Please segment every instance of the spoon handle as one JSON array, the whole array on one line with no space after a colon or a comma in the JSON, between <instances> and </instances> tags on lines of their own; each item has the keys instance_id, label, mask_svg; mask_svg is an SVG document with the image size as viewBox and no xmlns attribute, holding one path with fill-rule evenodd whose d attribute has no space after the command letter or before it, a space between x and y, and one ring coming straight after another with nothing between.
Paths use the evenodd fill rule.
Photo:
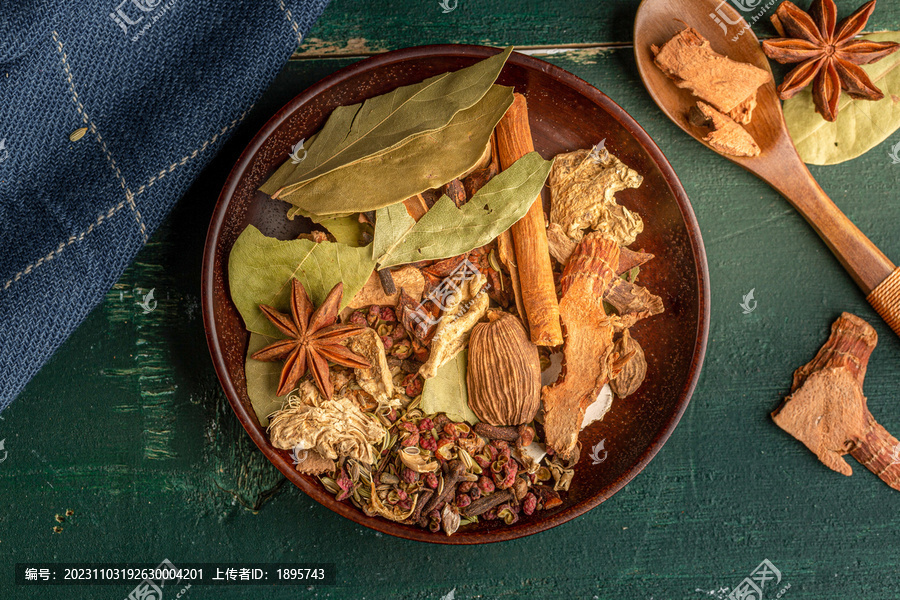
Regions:
<instances>
[{"instance_id":1,"label":"spoon handle","mask_svg":"<svg viewBox=\"0 0 900 600\"><path fill-rule=\"evenodd\" d=\"M769 179L770 183L800 212L825 242L857 284L866 294L869 302L895 332L900 336L900 271L848 218L825 193L802 162L802 172Z\"/></svg>"}]
</instances>

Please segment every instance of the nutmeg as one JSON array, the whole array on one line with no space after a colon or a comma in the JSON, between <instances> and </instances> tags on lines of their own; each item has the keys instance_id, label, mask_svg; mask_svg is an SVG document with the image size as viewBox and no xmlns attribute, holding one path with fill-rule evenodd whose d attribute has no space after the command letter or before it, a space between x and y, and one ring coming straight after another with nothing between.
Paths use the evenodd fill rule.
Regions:
<instances>
[{"instance_id":1,"label":"nutmeg","mask_svg":"<svg viewBox=\"0 0 900 600\"><path fill-rule=\"evenodd\" d=\"M540 400L540 361L537 347L531 342L520 320L513 315L497 310L491 310L487 315L489 322L479 323L472 330L468 351L467 384L469 406L479 419L493 426L513 426L530 422L538 411Z\"/></svg>"}]
</instances>

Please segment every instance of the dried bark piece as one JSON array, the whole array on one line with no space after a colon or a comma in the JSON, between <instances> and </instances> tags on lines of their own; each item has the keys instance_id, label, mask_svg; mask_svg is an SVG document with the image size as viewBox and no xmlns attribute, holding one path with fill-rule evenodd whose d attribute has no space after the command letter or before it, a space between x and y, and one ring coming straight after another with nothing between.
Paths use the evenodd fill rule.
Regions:
<instances>
[{"instance_id":1,"label":"dried bark piece","mask_svg":"<svg viewBox=\"0 0 900 600\"><path fill-rule=\"evenodd\" d=\"M373 272L363 287L351 300L347 306L351 310L372 305L387 306L398 306L401 288L417 302L421 299L425 286L425 279L419 269L407 265L391 271L391 275L397 289L395 293L387 294L383 289L377 273Z\"/></svg>"},{"instance_id":2,"label":"dried bark piece","mask_svg":"<svg viewBox=\"0 0 900 600\"><path fill-rule=\"evenodd\" d=\"M616 366L617 374L610 380L610 387L617 397L624 398L634 393L640 386L646 377L647 365L643 350L639 343L631 336L627 328L615 344L614 351L617 355Z\"/></svg>"},{"instance_id":3,"label":"dried bark piece","mask_svg":"<svg viewBox=\"0 0 900 600\"><path fill-rule=\"evenodd\" d=\"M639 320L664 312L665 308L661 298L653 294L643 287L620 278L615 278L607 288L603 299L615 308L625 327L630 327Z\"/></svg>"},{"instance_id":4,"label":"dried bark piece","mask_svg":"<svg viewBox=\"0 0 900 600\"><path fill-rule=\"evenodd\" d=\"M550 222L558 224L570 239L579 242L584 235L584 229L590 228L601 232L624 247L631 244L643 229L641 217L616 202L614 195L621 190L640 187L643 177L603 148L578 150L556 156L548 180L551 196Z\"/></svg>"},{"instance_id":5,"label":"dried bark piece","mask_svg":"<svg viewBox=\"0 0 900 600\"><path fill-rule=\"evenodd\" d=\"M393 381L391 372L387 362L384 345L380 337L374 329L366 328L363 332L347 341L347 346L350 350L366 359L371 366L364 369L358 368L354 369L356 382L362 389L373 397L378 404L379 409L385 408L389 410L400 406L399 398L395 398Z\"/></svg>"},{"instance_id":6,"label":"dried bark piece","mask_svg":"<svg viewBox=\"0 0 900 600\"><path fill-rule=\"evenodd\" d=\"M756 92L754 94L741 103L731 111L728 114L729 117L739 124L745 125L751 123L752 112L757 105Z\"/></svg>"},{"instance_id":7,"label":"dried bark piece","mask_svg":"<svg viewBox=\"0 0 900 600\"><path fill-rule=\"evenodd\" d=\"M484 274L479 273L461 287L461 293L455 294L446 309L435 329L429 358L420 368L419 373L425 380L435 376L439 368L462 350L468 342L471 330L486 312L489 304L489 297L483 288L486 281Z\"/></svg>"},{"instance_id":8,"label":"dried bark piece","mask_svg":"<svg viewBox=\"0 0 900 600\"><path fill-rule=\"evenodd\" d=\"M689 119L693 126L703 128L709 132L702 138L719 152L734 156L756 156L760 154L760 148L751 135L743 128L730 118L704 102L698 101L696 105L691 108Z\"/></svg>"},{"instance_id":9,"label":"dried bark piece","mask_svg":"<svg viewBox=\"0 0 900 600\"><path fill-rule=\"evenodd\" d=\"M549 251L551 256L561 265L565 265L578 243L570 238L566 233L562 226L557 223L550 223L547 229Z\"/></svg>"},{"instance_id":10,"label":"dried bark piece","mask_svg":"<svg viewBox=\"0 0 900 600\"><path fill-rule=\"evenodd\" d=\"M429 205L422 194L418 194L403 201L407 211L414 220L417 221L426 213L430 206Z\"/></svg>"},{"instance_id":11,"label":"dried bark piece","mask_svg":"<svg viewBox=\"0 0 900 600\"><path fill-rule=\"evenodd\" d=\"M791 393L772 414L775 423L809 448L828 467L847 476L852 474L851 466L841 457L849 453L891 487L900 491L900 463L894 460L899 441L877 423L867 408L867 400L861 391L869 358L877 343L877 334L869 324L855 315L844 313L832 326L830 337L814 358L795 372Z\"/></svg>"},{"instance_id":12,"label":"dried bark piece","mask_svg":"<svg viewBox=\"0 0 900 600\"><path fill-rule=\"evenodd\" d=\"M692 28L687 26L661 47L651 46L651 51L655 54L654 63L673 80L676 86L690 90L695 95L741 123L749 123L757 89L770 80L770 74L764 70L749 64L732 60L712 50L709 41Z\"/></svg>"},{"instance_id":13,"label":"dried bark piece","mask_svg":"<svg viewBox=\"0 0 900 600\"><path fill-rule=\"evenodd\" d=\"M462 182L460 179L454 179L449 182L440 188L441 193L447 195L456 206L458 208L464 205L467 200L466 192Z\"/></svg>"},{"instance_id":14,"label":"dried bark piece","mask_svg":"<svg viewBox=\"0 0 900 600\"><path fill-rule=\"evenodd\" d=\"M336 466L333 460L323 457L320 453L313 449L295 451L295 467L298 472L311 475L317 475L334 472Z\"/></svg>"},{"instance_id":15,"label":"dried bark piece","mask_svg":"<svg viewBox=\"0 0 900 600\"><path fill-rule=\"evenodd\" d=\"M654 254L631 250L626 247L621 247L619 265L617 271L617 275L621 275L636 267L642 266L654 258Z\"/></svg>"},{"instance_id":16,"label":"dried bark piece","mask_svg":"<svg viewBox=\"0 0 900 600\"><path fill-rule=\"evenodd\" d=\"M542 389L546 443L565 460L574 454L586 408L597 399L598 391L609 381L610 369L609 363L613 353L613 325L603 309L603 288L616 278L615 271L618 266L619 249L615 241L603 238L598 232L586 236L568 262L562 276L563 288L560 310L565 336L563 371L558 381Z\"/></svg>"},{"instance_id":17,"label":"dried bark piece","mask_svg":"<svg viewBox=\"0 0 900 600\"><path fill-rule=\"evenodd\" d=\"M487 150L489 160L484 166L480 166L467 175L462 178L463 185L465 190L466 196L470 198L482 187L495 176L500 172L500 166L498 154L496 146L496 135L492 135Z\"/></svg>"}]
</instances>

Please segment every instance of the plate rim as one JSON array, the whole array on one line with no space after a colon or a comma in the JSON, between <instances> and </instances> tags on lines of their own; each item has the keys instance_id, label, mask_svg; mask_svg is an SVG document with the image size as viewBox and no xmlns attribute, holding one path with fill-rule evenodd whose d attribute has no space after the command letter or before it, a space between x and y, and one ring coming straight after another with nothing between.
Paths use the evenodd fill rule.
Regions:
<instances>
[{"instance_id":1,"label":"plate rim","mask_svg":"<svg viewBox=\"0 0 900 600\"><path fill-rule=\"evenodd\" d=\"M463 44L437 44L403 48L368 57L337 70L304 90L283 106L260 128L242 152L227 176L214 208L205 240L201 271L201 305L206 339L217 377L233 411L255 444L286 478L312 498L330 510L358 524L383 533L410 540L456 545L479 544L512 540L542 532L574 519L594 508L618 492L649 464L669 438L686 410L698 383L706 353L710 321L710 287L707 259L701 231L690 201L671 164L649 134L623 109L601 90L562 68L529 55L513 52L507 62L529 70L541 71L595 102L632 135L649 155L673 193L686 228L696 266L698 319L697 332L688 378L680 392L677 410L672 413L637 461L605 491L536 522L523 524L513 530L500 529L478 533L458 532L452 536L444 536L374 517L360 517L358 510L336 500L322 488L309 484L290 463L274 450L267 438L251 425L255 417L243 405L225 364L214 317L215 260L217 244L233 194L256 154L269 137L301 106L325 90L368 71L399 62L442 56L486 58L503 50L497 47Z\"/></svg>"}]
</instances>

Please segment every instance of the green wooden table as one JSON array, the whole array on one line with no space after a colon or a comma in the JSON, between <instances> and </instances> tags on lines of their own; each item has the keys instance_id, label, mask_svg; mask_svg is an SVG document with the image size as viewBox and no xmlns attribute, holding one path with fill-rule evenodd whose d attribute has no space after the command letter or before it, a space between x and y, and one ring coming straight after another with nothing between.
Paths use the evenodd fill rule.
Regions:
<instances>
[{"instance_id":1,"label":"green wooden table","mask_svg":"<svg viewBox=\"0 0 900 600\"><path fill-rule=\"evenodd\" d=\"M773 189L691 140L664 117L648 97L637 76L629 39L637 2L459 0L457 8L444 14L436 1L336 0L227 146L188 193L115 287L0 419L0 437L8 453L0 466L0 551L5 563L0 576L1 598L124 598L134 586L27 588L13 586L12 564L27 561L247 562L316 561L337 563L338 585L319 588L249 588L193 587L182 597L349 598L440 599L455 589L455 598L674 599L723 598L766 558L782 573L778 586L769 581L765 596L793 600L898 598L900 496L855 462L851 479L829 471L806 449L775 426L768 415L788 390L793 369L811 359L840 311L854 312L872 322L880 337L865 384L872 413L889 431L900 432L896 382L900 371L900 340L884 325L812 230ZM712 322L703 376L682 421L662 451L633 482L594 511L551 531L517 541L480 547L438 547L386 537L335 515L286 482L249 440L229 408L211 367L200 316L199 270L206 227L220 187L244 145L279 107L320 78L367 55L411 45L450 42L516 45L578 75L608 94L648 130L671 162L694 205L706 245L712 286ZM887 255L900 260L900 207L894 191L900 170L886 155L899 133L856 161L812 171L830 196ZM900 5L882 2L869 30L900 29ZM745 316L738 303L753 288L759 308ZM136 303L154 288L157 308L148 314ZM855 2L840 2L842 16L855 8ZM759 22L758 34L772 33L767 23Z\"/></svg>"}]
</instances>

